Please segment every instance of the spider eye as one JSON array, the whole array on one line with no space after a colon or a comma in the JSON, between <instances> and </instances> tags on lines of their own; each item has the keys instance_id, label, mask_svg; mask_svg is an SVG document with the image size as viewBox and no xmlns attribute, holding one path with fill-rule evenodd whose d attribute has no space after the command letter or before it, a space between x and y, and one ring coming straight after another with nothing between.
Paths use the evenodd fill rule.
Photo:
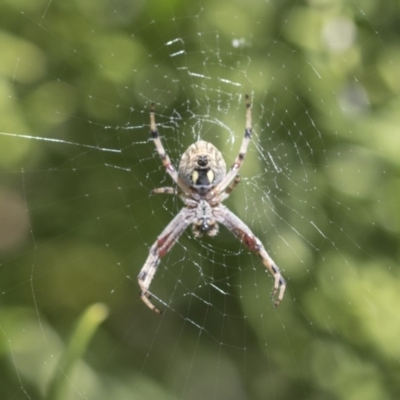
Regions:
<instances>
[{"instance_id":1,"label":"spider eye","mask_svg":"<svg viewBox=\"0 0 400 400\"><path fill-rule=\"evenodd\" d=\"M206 156L203 155L198 157L197 163L199 167L204 167L208 165L208 160L207 156Z\"/></svg>"}]
</instances>

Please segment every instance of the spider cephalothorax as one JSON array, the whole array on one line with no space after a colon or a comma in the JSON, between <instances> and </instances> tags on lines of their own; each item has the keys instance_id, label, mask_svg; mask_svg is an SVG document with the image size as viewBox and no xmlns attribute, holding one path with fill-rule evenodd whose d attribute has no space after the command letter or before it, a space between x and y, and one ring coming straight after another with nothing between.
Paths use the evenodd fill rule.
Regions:
<instances>
[{"instance_id":1,"label":"spider cephalothorax","mask_svg":"<svg viewBox=\"0 0 400 400\"><path fill-rule=\"evenodd\" d=\"M140 296L147 306L156 312L161 313L150 300L149 288L161 258L167 253L187 227L191 224L194 236L199 237L204 234L215 236L218 232L218 223L225 226L251 250L259 255L264 265L274 278L272 297L278 295L274 303L275 307L279 304L283 297L286 285L278 267L268 254L261 242L252 232L249 227L227 208L222 203L240 181L238 173L246 154L252 131L251 124L251 110L249 98L246 94L246 126L244 136L238 156L227 173L226 165L221 153L215 146L208 142L200 141L193 144L184 152L180 161L178 171L174 167L164 149L155 122L154 105L152 104L150 115L150 131L158 153L166 170L179 188L166 187L154 189L153 193L163 193L179 195L185 205L163 231L152 246L148 257L138 276L138 280L141 290Z\"/></svg>"}]
</instances>

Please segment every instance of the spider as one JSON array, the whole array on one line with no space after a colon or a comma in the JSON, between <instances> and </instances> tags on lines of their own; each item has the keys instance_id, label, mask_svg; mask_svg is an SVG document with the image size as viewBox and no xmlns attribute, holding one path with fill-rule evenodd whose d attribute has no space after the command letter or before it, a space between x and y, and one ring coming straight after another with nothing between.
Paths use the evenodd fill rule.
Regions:
<instances>
[{"instance_id":1,"label":"spider","mask_svg":"<svg viewBox=\"0 0 400 400\"><path fill-rule=\"evenodd\" d=\"M162 312L151 302L149 288L155 274L161 258L169 251L187 227L191 224L194 237L198 238L205 234L215 237L219 228L218 224L222 224L229 230L251 250L258 254L266 268L274 278L274 283L271 295L275 299L274 306L278 306L284 295L286 283L278 267L269 255L261 242L252 232L249 227L227 208L221 204L230 194L240 180L238 173L245 157L252 134L250 97L246 94L246 126L239 153L228 172L226 172L226 165L221 153L215 146L208 142L201 140L191 145L183 154L180 161L178 170L174 167L162 144L155 120L154 102L150 106L150 133L163 165L177 187L163 187L154 189L152 193L159 193L177 195L182 199L184 206L166 227L151 247L147 260L138 275L138 282L141 289L140 296L144 303L153 311L160 313Z\"/></svg>"}]
</instances>

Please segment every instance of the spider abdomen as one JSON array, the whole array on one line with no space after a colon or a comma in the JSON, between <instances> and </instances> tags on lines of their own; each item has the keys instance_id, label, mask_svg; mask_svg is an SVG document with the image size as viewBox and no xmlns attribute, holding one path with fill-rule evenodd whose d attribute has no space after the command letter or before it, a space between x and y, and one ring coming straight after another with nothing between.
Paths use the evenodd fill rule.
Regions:
<instances>
[{"instance_id":1,"label":"spider abdomen","mask_svg":"<svg viewBox=\"0 0 400 400\"><path fill-rule=\"evenodd\" d=\"M185 184L203 194L222 181L226 174L226 165L221 153L214 145L208 142L201 140L191 145L183 154L178 169L179 176Z\"/></svg>"}]
</instances>

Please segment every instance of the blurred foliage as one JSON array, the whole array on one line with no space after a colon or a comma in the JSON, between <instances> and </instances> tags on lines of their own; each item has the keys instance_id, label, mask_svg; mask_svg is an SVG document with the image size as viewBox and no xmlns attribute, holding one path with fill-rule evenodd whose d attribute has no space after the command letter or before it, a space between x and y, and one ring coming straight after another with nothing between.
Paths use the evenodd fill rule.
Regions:
<instances>
[{"instance_id":1,"label":"blurred foliage","mask_svg":"<svg viewBox=\"0 0 400 400\"><path fill-rule=\"evenodd\" d=\"M397 335L400 324L399 305L400 161L400 57L399 2L390 1L309 0L302 2L278 1L216 1L6 0L0 4L0 289L0 384L3 399L43 399L51 387L68 385L64 399L201 399L210 397L224 399L285 399L394 399L400 391L400 347ZM252 94L255 138L243 169L241 186L228 205L256 231L288 278L288 291L279 310L272 309L266 289L272 285L256 258L244 251L238 252L238 243L230 236L222 234L212 241L205 238L203 246L186 236L165 261L173 270L160 271L161 279L154 283L154 292L170 306L164 317L155 316L139 301L136 277L151 244L180 205L173 200L149 197L150 189L169 184L148 140L148 105L155 100L166 147L175 163L186 146L201 136L219 146L227 160L233 160L239 143L233 139L244 127L243 90ZM88 345L91 330L70 364L68 341L83 309L98 302L106 303L111 313ZM229 272L225 296L198 286L198 268L217 280ZM184 295L192 288L198 297ZM175 284L177 275L186 287Z\"/></svg>"}]
</instances>

